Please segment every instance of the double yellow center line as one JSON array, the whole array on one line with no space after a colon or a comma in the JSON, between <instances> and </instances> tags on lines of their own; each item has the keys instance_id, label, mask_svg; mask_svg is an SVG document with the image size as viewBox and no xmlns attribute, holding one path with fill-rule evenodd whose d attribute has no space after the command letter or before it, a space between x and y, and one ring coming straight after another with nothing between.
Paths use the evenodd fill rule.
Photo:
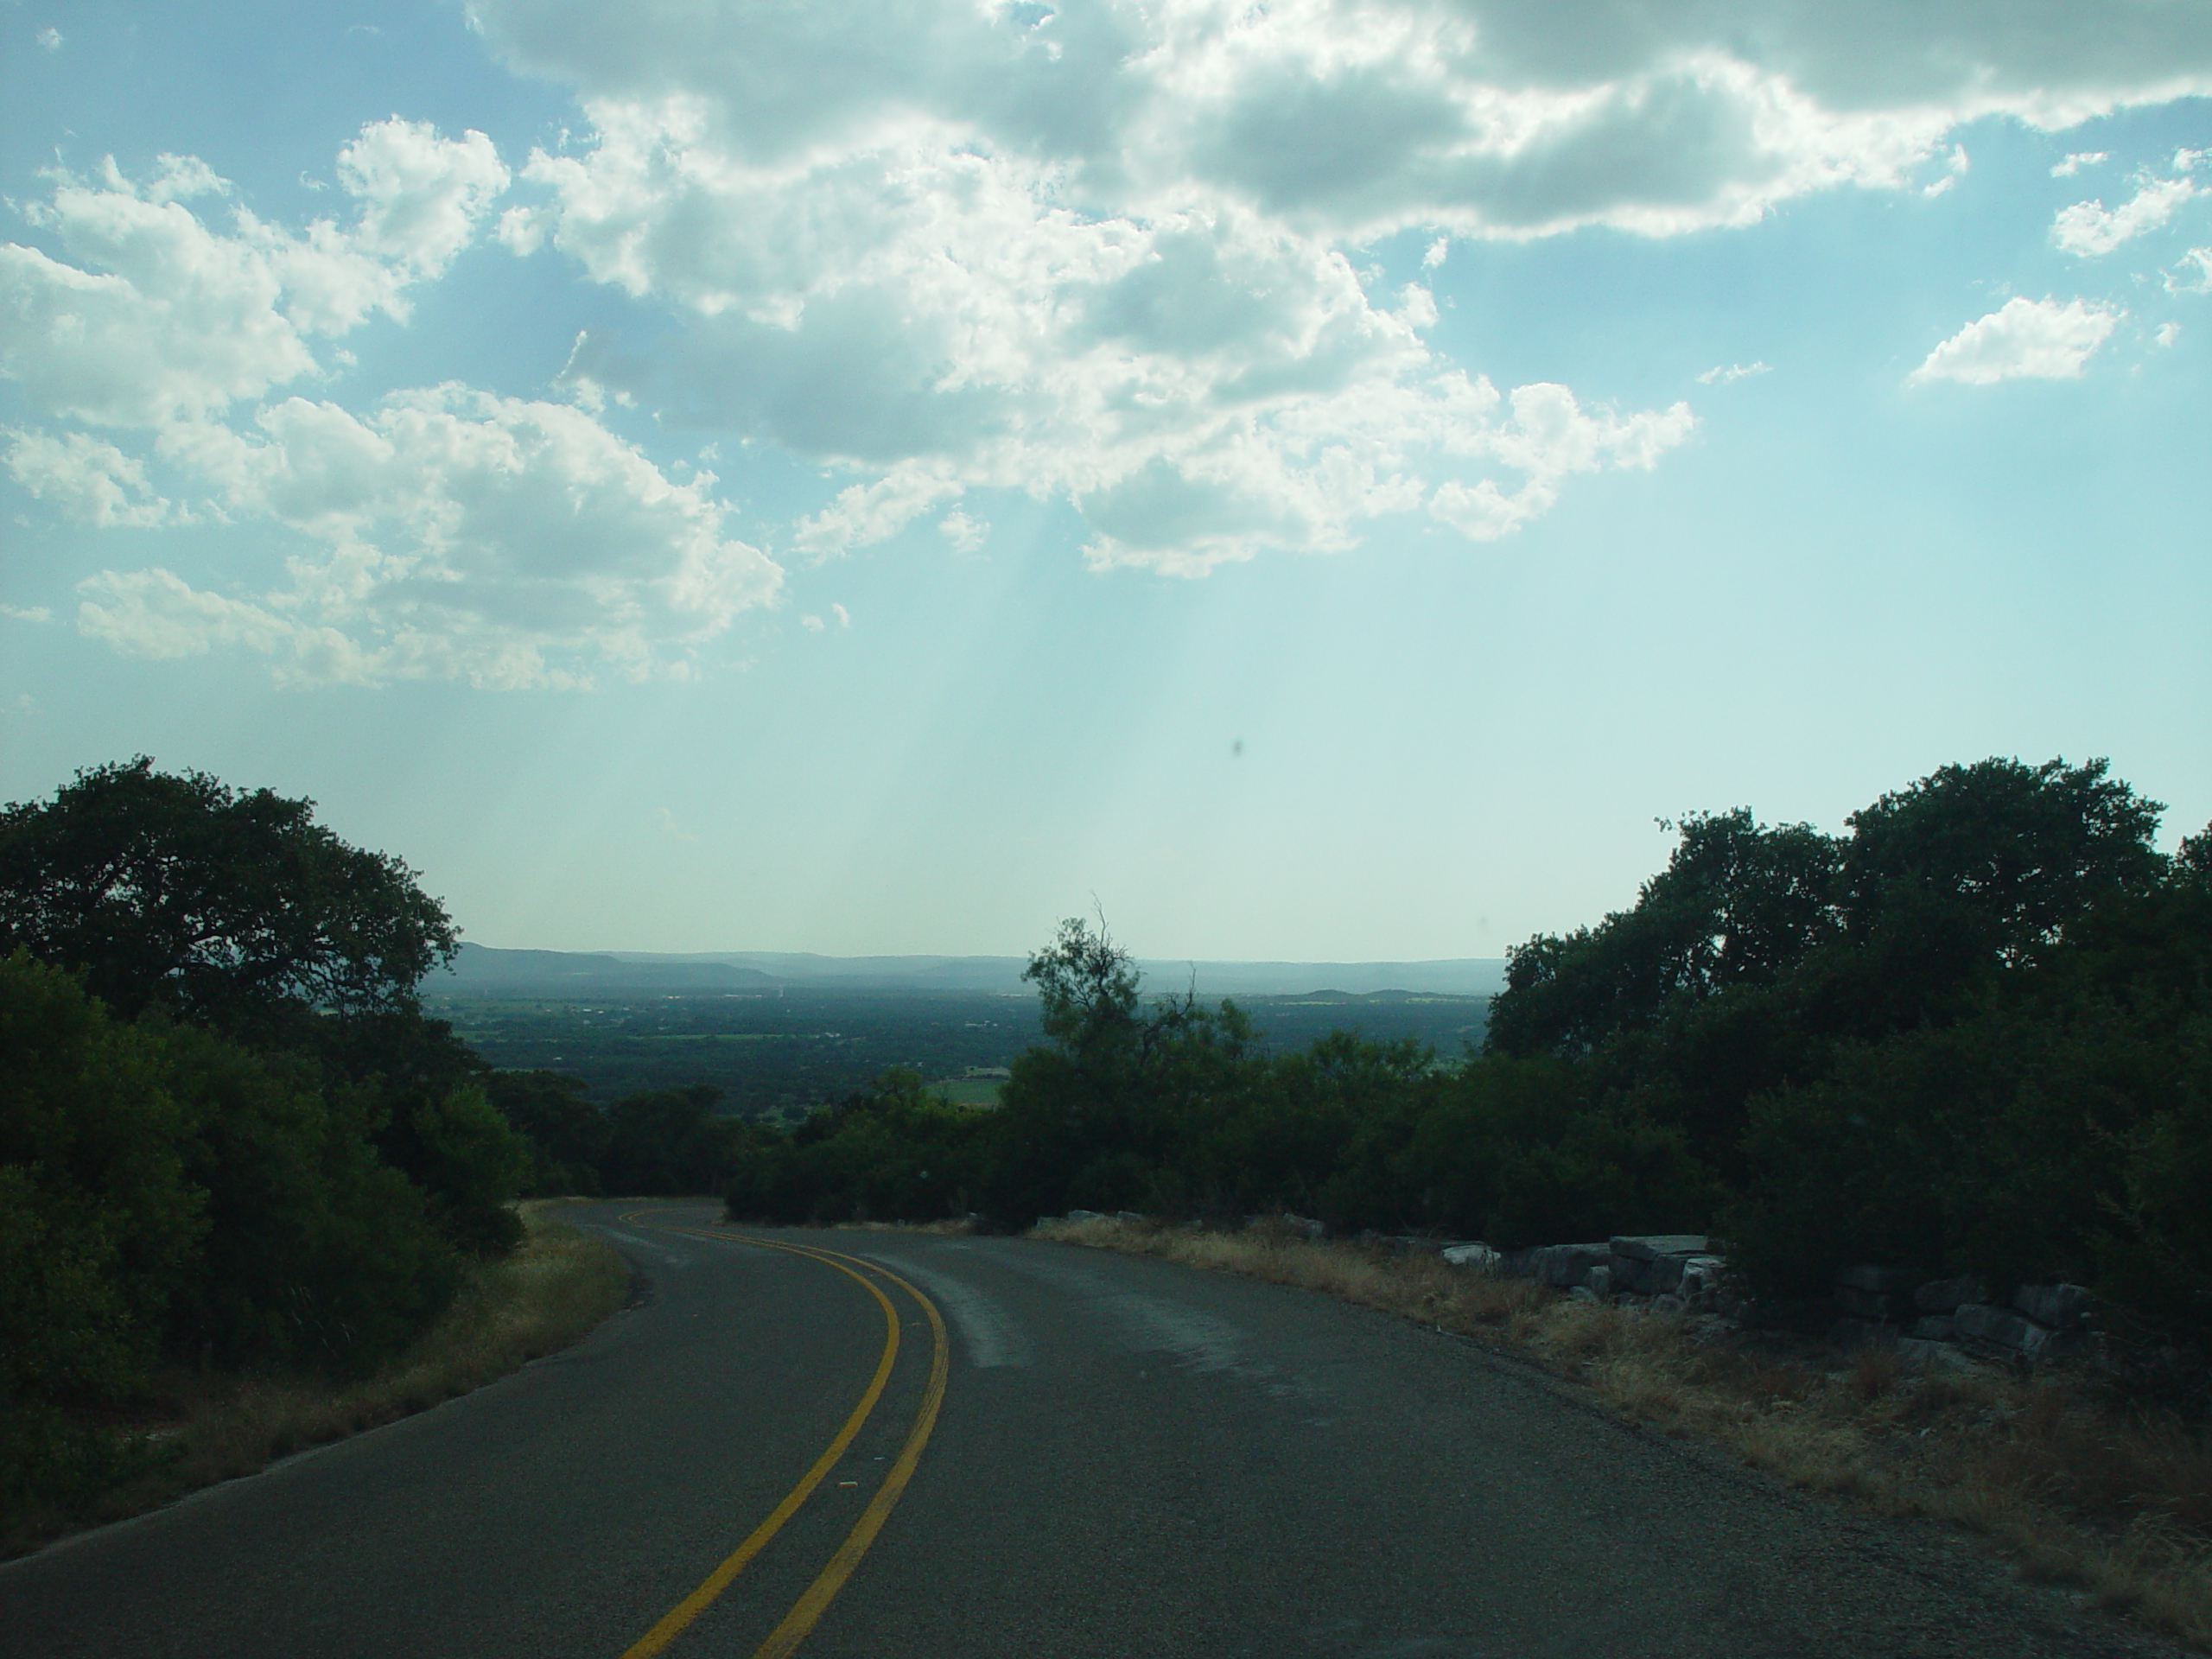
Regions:
<instances>
[{"instance_id":1,"label":"double yellow center line","mask_svg":"<svg viewBox=\"0 0 2212 1659\"><path fill-rule=\"evenodd\" d=\"M705 1580L626 1651L621 1659L649 1659L659 1654L718 1597L802 1506L846 1452L875 1408L893 1374L900 1344L900 1322L893 1302L868 1274L879 1274L912 1296L931 1322L933 1346L930 1373L917 1416L888 1473L831 1559L754 1653L753 1659L785 1659L812 1630L870 1548L909 1482L936 1424L949 1374L949 1344L944 1319L934 1303L905 1278L880 1264L816 1247L656 1223L661 1229L694 1237L757 1245L818 1261L852 1278L876 1300L886 1319L885 1344L874 1375L851 1414L816 1462L763 1521ZM650 1219L645 1211L623 1215L624 1221Z\"/></svg>"}]
</instances>

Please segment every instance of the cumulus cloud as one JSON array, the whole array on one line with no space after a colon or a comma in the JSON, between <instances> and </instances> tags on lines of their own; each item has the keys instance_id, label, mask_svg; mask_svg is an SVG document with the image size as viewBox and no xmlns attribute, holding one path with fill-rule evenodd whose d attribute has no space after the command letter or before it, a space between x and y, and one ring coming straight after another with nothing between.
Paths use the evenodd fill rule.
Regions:
<instances>
[{"instance_id":1,"label":"cumulus cloud","mask_svg":"<svg viewBox=\"0 0 2212 1659\"><path fill-rule=\"evenodd\" d=\"M2056 130L2124 105L2212 89L2212 21L2137 0L2088 16L2058 7L2021 16L1885 0L1869 13L1716 3L1284 0L1263 8L1186 0L1063 10L940 3L797 10L748 1L612 11L576 0L478 0L473 16L511 64L575 85L590 122L582 143L528 161L529 198L502 219L501 238L518 253L554 247L595 277L678 315L681 343L634 353L588 336L572 365L576 382L628 393L670 420L736 431L858 475L833 504L795 527L798 549L817 557L880 541L980 487L1071 501L1090 524L1090 558L1194 573L1266 546L1324 550L1352 545L1367 518L1424 505L1484 537L1528 521L1582 461L1504 440L1498 396L1425 345L1435 304L1425 286L1371 295L1347 252L1403 230L1428 238L1425 270L1442 264L1452 238L1531 238L1595 223L1653 236L1751 221L1788 198L1847 184L1913 188L1931 162L1963 168L1954 129L1994 112ZM1688 422L1667 411L1647 428L1678 442Z\"/></svg>"},{"instance_id":2,"label":"cumulus cloud","mask_svg":"<svg viewBox=\"0 0 2212 1659\"><path fill-rule=\"evenodd\" d=\"M2183 255L2177 268L2164 274L2165 287L2171 292L2202 294L2212 291L2212 245L2188 250Z\"/></svg>"},{"instance_id":3,"label":"cumulus cloud","mask_svg":"<svg viewBox=\"0 0 2212 1659\"><path fill-rule=\"evenodd\" d=\"M2101 150L2069 153L2050 169L2051 177L2059 178L2073 176L2087 167L2101 164L2108 159L2108 153Z\"/></svg>"},{"instance_id":4,"label":"cumulus cloud","mask_svg":"<svg viewBox=\"0 0 2212 1659\"><path fill-rule=\"evenodd\" d=\"M2014 297L2001 308L1969 323L1936 347L1909 378L1909 384L1945 379L1980 385L2018 378L2069 378L2081 377L2088 359L2111 334L2122 312L2108 305L2077 299L2064 302Z\"/></svg>"},{"instance_id":5,"label":"cumulus cloud","mask_svg":"<svg viewBox=\"0 0 2212 1659\"><path fill-rule=\"evenodd\" d=\"M1230 202L1145 215L1085 213L1055 203L1061 176L1030 159L945 149L941 133L765 169L707 146L707 116L691 105L603 116L598 147L583 156L533 156L525 175L549 193L537 230L601 280L670 303L687 322L681 348L635 357L587 335L571 359L576 381L628 392L673 419L730 429L868 475L795 529L796 549L817 558L880 542L978 486L1067 498L1090 524L1090 561L1195 573L1267 546L1324 550L1351 545L1360 519L1420 505L1432 475L1503 454L1480 432L1497 400L1433 356L1420 335L1436 318L1433 297L1419 283L1373 297L1344 251Z\"/></svg>"},{"instance_id":6,"label":"cumulus cloud","mask_svg":"<svg viewBox=\"0 0 2212 1659\"><path fill-rule=\"evenodd\" d=\"M0 368L53 415L150 433L160 459L213 498L206 510L236 522L268 521L302 538L285 587L254 594L206 590L167 568L104 572L81 585L78 626L123 652L161 658L235 647L268 655L288 683L454 677L499 686L582 684L608 671L632 676L686 671L691 648L777 595L782 572L763 552L724 532L725 511L705 470L680 484L578 407L501 397L454 385L392 394L365 415L293 395L233 423L232 410L323 371L315 346L379 314L404 321L411 287L440 276L474 236L511 177L482 133L448 140L426 124L395 119L367 126L336 156L335 178L352 210L294 232L257 218L202 162L165 155L138 181L108 164L92 180L57 175L49 200L27 210L60 249L0 248ZM162 524L185 516L150 485L144 461L90 433L1 433L7 469L25 489L68 517L108 527Z\"/></svg>"},{"instance_id":7,"label":"cumulus cloud","mask_svg":"<svg viewBox=\"0 0 2212 1659\"><path fill-rule=\"evenodd\" d=\"M2185 177L2162 180L2145 177L2132 197L2115 209L2107 209L2100 199L2076 203L2058 211L2052 226L2052 241L2062 250L2082 258L2105 255L2135 237L2164 226L2180 206L2199 193L2193 181Z\"/></svg>"},{"instance_id":8,"label":"cumulus cloud","mask_svg":"<svg viewBox=\"0 0 2212 1659\"><path fill-rule=\"evenodd\" d=\"M175 516L173 504L150 488L143 464L105 441L73 431L58 437L37 431L0 429L0 436L6 439L5 463L11 476L35 498L52 504L67 517L101 527L150 527L170 522Z\"/></svg>"},{"instance_id":9,"label":"cumulus cloud","mask_svg":"<svg viewBox=\"0 0 2212 1659\"><path fill-rule=\"evenodd\" d=\"M489 141L480 132L445 140L426 124L394 119L369 126L339 155L339 181L356 205L350 225L326 218L293 233L232 203L225 225L213 225L186 204L200 197L227 198L230 188L196 158L162 156L150 177L133 181L108 162L94 178L56 174L49 200L25 205L25 216L51 234L65 257L16 244L0 245L0 374L20 382L33 402L50 414L109 426L144 427L202 419L320 372L312 339L344 334L374 312L404 318L409 286L443 272L509 180Z\"/></svg>"},{"instance_id":10,"label":"cumulus cloud","mask_svg":"<svg viewBox=\"0 0 2212 1659\"><path fill-rule=\"evenodd\" d=\"M232 517L272 519L321 545L321 556L294 558L288 588L241 599L197 590L166 570L104 574L86 585L79 627L124 651L165 658L236 645L276 657L280 678L295 681L457 677L499 687L585 684L607 668L634 677L685 670L685 648L725 630L738 613L776 598L781 571L758 549L726 536L711 473L679 484L581 410L448 387L393 396L366 417L295 397L263 411L251 436L214 424L172 429L163 453L211 481Z\"/></svg>"}]
</instances>

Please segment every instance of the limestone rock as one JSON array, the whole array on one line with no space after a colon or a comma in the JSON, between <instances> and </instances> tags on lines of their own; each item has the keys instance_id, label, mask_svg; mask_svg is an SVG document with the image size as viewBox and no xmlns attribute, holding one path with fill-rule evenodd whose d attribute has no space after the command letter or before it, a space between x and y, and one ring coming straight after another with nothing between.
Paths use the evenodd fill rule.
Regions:
<instances>
[{"instance_id":1,"label":"limestone rock","mask_svg":"<svg viewBox=\"0 0 2212 1659\"><path fill-rule=\"evenodd\" d=\"M1609 1243L1615 1287L1637 1294L1675 1294L1681 1287L1686 1262L1708 1255L1710 1241L1703 1235L1658 1235L1655 1236L1615 1236Z\"/></svg>"},{"instance_id":2,"label":"limestone rock","mask_svg":"<svg viewBox=\"0 0 2212 1659\"><path fill-rule=\"evenodd\" d=\"M1450 1266L1485 1273L1497 1273L1502 1268L1503 1255L1485 1243L1477 1242L1449 1245L1441 1251L1442 1259Z\"/></svg>"},{"instance_id":3,"label":"limestone rock","mask_svg":"<svg viewBox=\"0 0 2212 1659\"><path fill-rule=\"evenodd\" d=\"M1611 1267L1611 1246L1604 1243L1578 1243L1541 1247L1529 1252L1531 1274L1543 1282L1562 1289L1580 1285L1591 1268L1600 1266Z\"/></svg>"},{"instance_id":4,"label":"limestone rock","mask_svg":"<svg viewBox=\"0 0 2212 1659\"><path fill-rule=\"evenodd\" d=\"M1709 1252L1709 1239L1703 1235L1658 1235L1655 1236L1616 1236L1610 1239L1608 1248L1611 1255L1636 1260L1650 1261L1661 1256L1702 1255Z\"/></svg>"},{"instance_id":5,"label":"limestone rock","mask_svg":"<svg viewBox=\"0 0 2212 1659\"><path fill-rule=\"evenodd\" d=\"M2028 1361L2055 1357L2070 1346L2058 1332L2012 1310L1986 1304L1964 1304L1954 1314L1955 1333L1961 1343L1980 1351Z\"/></svg>"},{"instance_id":6,"label":"limestone rock","mask_svg":"<svg viewBox=\"0 0 2212 1659\"><path fill-rule=\"evenodd\" d=\"M2016 1290L2012 1308L2040 1324L2059 1331L2079 1324L2093 1303L2093 1294L2083 1287L2064 1283L2021 1286Z\"/></svg>"},{"instance_id":7,"label":"limestone rock","mask_svg":"<svg viewBox=\"0 0 2212 1659\"><path fill-rule=\"evenodd\" d=\"M1674 1292L1688 1304L1694 1306L1705 1306L1718 1298L1725 1289L1726 1261L1719 1256L1707 1255L1681 1258L1681 1275Z\"/></svg>"}]
</instances>

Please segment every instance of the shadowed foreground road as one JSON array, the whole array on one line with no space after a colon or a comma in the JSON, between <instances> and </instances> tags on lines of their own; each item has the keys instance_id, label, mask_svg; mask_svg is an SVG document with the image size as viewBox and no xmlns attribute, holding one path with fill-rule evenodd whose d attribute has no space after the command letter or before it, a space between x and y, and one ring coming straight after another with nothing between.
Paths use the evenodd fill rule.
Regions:
<instances>
[{"instance_id":1,"label":"shadowed foreground road","mask_svg":"<svg viewBox=\"0 0 2212 1659\"><path fill-rule=\"evenodd\" d=\"M1306 1294L1139 1259L1021 1240L720 1228L701 1204L582 1208L645 1275L646 1298L578 1345L469 1397L0 1569L0 1651L47 1659L493 1656L752 1655L798 1633L807 1659L1155 1655L1597 1659L2151 1655L2177 1651L2032 1586L1936 1533L1867 1523L1587 1410L1545 1381L1461 1343ZM907 1287L941 1310L950 1370L932 1416L933 1322ZM694 1592L721 1566L729 1582L711 1599Z\"/></svg>"}]
</instances>

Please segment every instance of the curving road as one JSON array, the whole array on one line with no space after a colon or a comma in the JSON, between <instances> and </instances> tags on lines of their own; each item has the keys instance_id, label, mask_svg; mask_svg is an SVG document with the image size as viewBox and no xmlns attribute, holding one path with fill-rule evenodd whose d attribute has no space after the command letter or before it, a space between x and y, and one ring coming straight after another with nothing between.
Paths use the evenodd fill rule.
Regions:
<instances>
[{"instance_id":1,"label":"curving road","mask_svg":"<svg viewBox=\"0 0 2212 1659\"><path fill-rule=\"evenodd\" d=\"M2177 1651L2029 1585L1935 1531L1866 1522L1732 1468L1716 1455L1619 1425L1531 1371L1402 1321L1255 1281L1027 1240L721 1228L709 1205L631 1203L573 1211L615 1242L641 1274L642 1300L575 1347L446 1406L0 1568L0 1653L61 1659L568 1656L804 1654L808 1659L1027 1659L1108 1655L1615 1659L1868 1659L1868 1656L2137 1656Z\"/></svg>"}]
</instances>

